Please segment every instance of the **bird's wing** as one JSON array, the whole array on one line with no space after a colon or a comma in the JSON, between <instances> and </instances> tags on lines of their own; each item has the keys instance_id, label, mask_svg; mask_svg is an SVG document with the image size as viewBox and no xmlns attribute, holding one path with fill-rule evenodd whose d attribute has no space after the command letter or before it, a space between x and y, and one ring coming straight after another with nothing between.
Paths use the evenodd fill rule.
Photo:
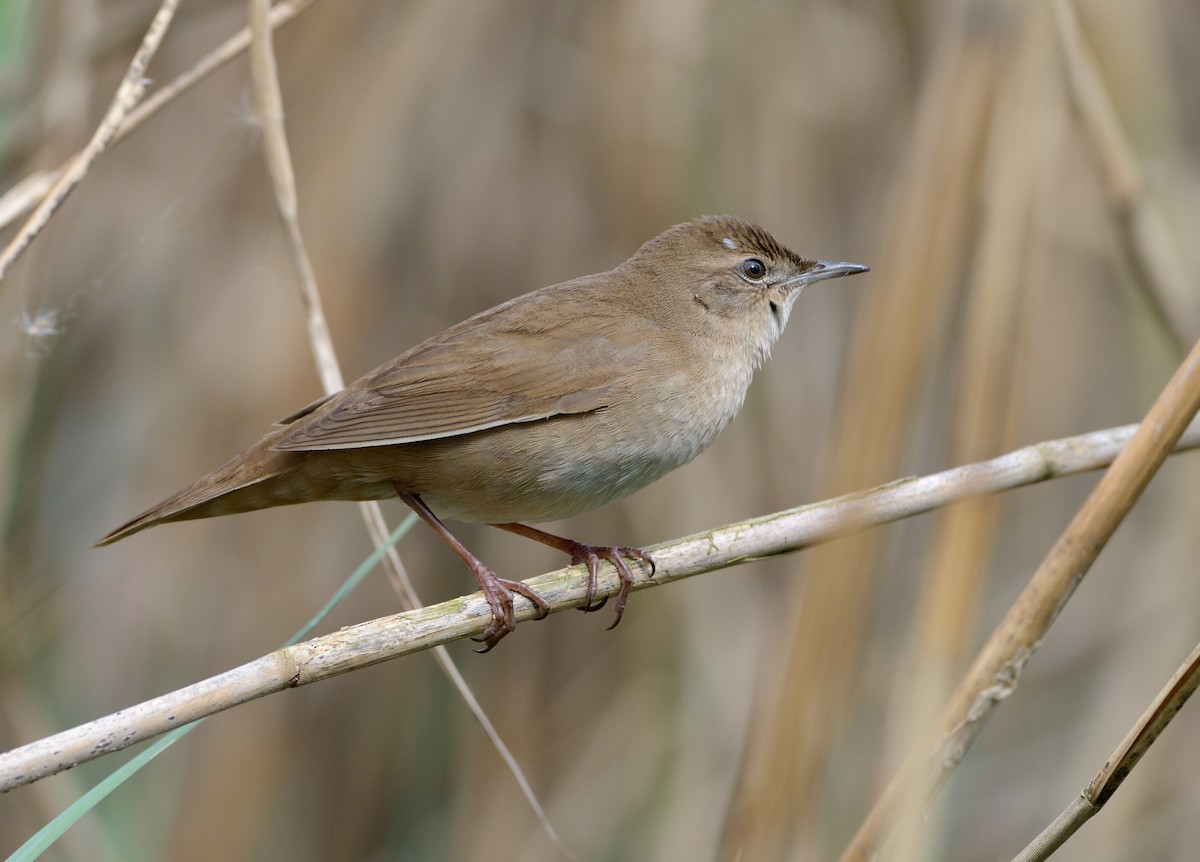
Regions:
<instances>
[{"instance_id":1,"label":"bird's wing","mask_svg":"<svg viewBox=\"0 0 1200 862\"><path fill-rule=\"evenodd\" d=\"M303 407L280 419L272 424L276 427L285 427L294 423L300 419L311 414L328 402L342 393L338 392L321 396Z\"/></svg>"},{"instance_id":2,"label":"bird's wing","mask_svg":"<svg viewBox=\"0 0 1200 862\"><path fill-rule=\"evenodd\" d=\"M423 343L362 378L315 409L297 414L293 426L273 444L281 450L328 450L400 444L460 435L508 424L535 421L559 415L585 413L606 407L633 365L637 365L641 348L613 341L624 322L606 307L565 316L559 306L556 327L545 326L544 299L531 303L535 293L514 309L512 302L482 313Z\"/></svg>"}]
</instances>

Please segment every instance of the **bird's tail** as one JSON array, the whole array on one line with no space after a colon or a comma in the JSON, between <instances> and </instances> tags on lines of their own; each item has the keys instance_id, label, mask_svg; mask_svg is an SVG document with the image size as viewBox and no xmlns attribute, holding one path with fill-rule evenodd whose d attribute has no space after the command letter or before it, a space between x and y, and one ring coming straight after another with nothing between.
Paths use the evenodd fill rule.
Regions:
<instances>
[{"instance_id":1,"label":"bird's tail","mask_svg":"<svg viewBox=\"0 0 1200 862\"><path fill-rule=\"evenodd\" d=\"M105 546L145 529L162 523L232 514L299 501L295 498L292 478L298 463L304 459L305 453L280 452L271 447L273 434L228 463L110 532L98 541L94 547Z\"/></svg>"}]
</instances>

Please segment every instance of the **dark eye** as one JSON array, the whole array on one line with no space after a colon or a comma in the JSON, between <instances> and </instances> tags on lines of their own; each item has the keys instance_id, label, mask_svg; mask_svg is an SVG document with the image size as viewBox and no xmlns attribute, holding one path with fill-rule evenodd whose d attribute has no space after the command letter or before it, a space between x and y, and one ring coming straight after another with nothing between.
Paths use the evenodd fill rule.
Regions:
<instances>
[{"instance_id":1,"label":"dark eye","mask_svg":"<svg viewBox=\"0 0 1200 862\"><path fill-rule=\"evenodd\" d=\"M756 258L750 258L743 261L739 266L740 272L748 279L757 281L763 277L766 273L766 266L762 261Z\"/></svg>"}]
</instances>

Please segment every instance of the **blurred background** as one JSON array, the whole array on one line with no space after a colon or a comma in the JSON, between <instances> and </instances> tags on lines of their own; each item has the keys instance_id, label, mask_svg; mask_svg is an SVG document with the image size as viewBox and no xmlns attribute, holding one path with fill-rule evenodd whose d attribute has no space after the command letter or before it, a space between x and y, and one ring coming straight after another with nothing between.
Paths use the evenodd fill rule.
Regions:
<instances>
[{"instance_id":1,"label":"blurred background","mask_svg":"<svg viewBox=\"0 0 1200 862\"><path fill-rule=\"evenodd\" d=\"M584 540L642 546L897 478L980 460L1028 443L1138 421L1199 333L1200 8L1188 0L1037 2L631 0L604 4L553 0L316 2L275 35L304 231L346 378L352 379L465 316L531 289L616 265L664 227L706 212L752 218L803 255L870 263L872 274L808 290L734 426L699 460L618 505L549 528ZM185 94L101 159L0 288L0 748L5 750L225 670L273 650L306 620L371 549L355 505L320 504L161 527L104 550L89 550L98 536L251 445L275 420L320 395L296 285L265 174L242 56ZM791 556L636 593L622 625L572 612L524 626L486 657L456 643L450 651L528 775L564 842L584 860L837 859L907 750L1097 479L1083 475L922 517ZM215 717L104 801L46 855L50 859L562 860L476 723L428 656L418 655L246 705ZM1200 628L1200 457L1168 460L932 810L920 839L890 848L894 859L1010 859L1084 787L1197 639ZM157 5L149 0L3 0L0 4L0 168L4 188L62 163L92 135ZM1064 860L1190 860L1200 839L1200 708L1187 709L1108 806L1060 854ZM8 853L130 754L122 753L9 794L0 805L0 852ZM189 0L148 71L158 87L246 24L242 1ZM418 525L399 550L428 603L473 591L469 573L430 531ZM500 531L464 526L457 534L505 577L525 578L563 565L556 553ZM400 610L381 574L336 610L323 632Z\"/></svg>"}]
</instances>

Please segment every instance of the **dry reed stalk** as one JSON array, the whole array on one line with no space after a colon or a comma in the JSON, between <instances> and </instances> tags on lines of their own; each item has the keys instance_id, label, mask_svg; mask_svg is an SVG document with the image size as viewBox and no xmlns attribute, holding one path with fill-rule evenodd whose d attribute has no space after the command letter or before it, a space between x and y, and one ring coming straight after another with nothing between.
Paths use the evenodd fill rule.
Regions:
<instances>
[{"instance_id":1,"label":"dry reed stalk","mask_svg":"<svg viewBox=\"0 0 1200 862\"><path fill-rule=\"evenodd\" d=\"M0 255L0 282L15 262L46 225L71 192L84 178L93 164L109 147L114 141L121 123L141 99L148 83L145 73L169 27L179 0L163 0L128 68L104 117L85 148L73 158L30 217Z\"/></svg>"},{"instance_id":2,"label":"dry reed stalk","mask_svg":"<svg viewBox=\"0 0 1200 862\"><path fill-rule=\"evenodd\" d=\"M263 135L263 150L271 179L276 205L285 229L288 250L299 281L301 299L305 310L310 344L325 393L332 394L344 388L345 384L324 312L314 272L298 223L298 197L283 118L284 114L273 47L269 17L269 0L249 0L251 41L250 49L255 105Z\"/></svg>"},{"instance_id":3,"label":"dry reed stalk","mask_svg":"<svg viewBox=\"0 0 1200 862\"><path fill-rule=\"evenodd\" d=\"M1065 59L1071 91L1106 180L1122 234L1123 246L1143 288L1162 318L1166 331L1183 344L1194 331L1184 268L1169 241L1159 214L1146 199L1137 163L1083 41L1070 2L1055 2L1052 21L1043 21L1039 31L1049 33L1057 23L1058 48ZM964 700L969 683L961 683L953 705L942 719L943 734L957 739L939 743L939 752L952 751L933 771L935 777L915 790L901 776L920 773L920 757L914 754L844 854L843 859L869 858L889 831L892 818L900 825L888 851L913 846L918 812L928 804L929 794L936 792L998 702L979 694L988 687L983 681L990 669L998 686L1002 675L1011 674L1013 687L1023 665L1058 611L1025 609L1026 619L1019 618L1021 601L1032 602L1024 593L971 671L977 699L969 707ZM1049 583L1057 570L1060 580L1055 584L1060 608L1077 582L1067 579L1051 553L1026 591L1032 590L1039 576ZM1078 580L1090 564L1090 560L1079 564ZM909 749L914 752L929 749L918 742ZM997 656L1005 654L1012 663L1006 666ZM1007 647L996 646L1002 637L1008 640ZM1017 626L1027 627L1018 635Z\"/></svg>"},{"instance_id":4,"label":"dry reed stalk","mask_svg":"<svg viewBox=\"0 0 1200 862\"><path fill-rule=\"evenodd\" d=\"M926 747L915 750L864 823L842 858L848 860L870 860L895 826L894 815L903 799L916 794L922 805L938 791L961 760L998 704L1015 690L1024 667L1042 641L1044 635L1130 509L1134 505L1200 407L1200 346L1198 342L1150 409L1131 440L1059 538L981 651L956 691L939 722L938 740L931 758Z\"/></svg>"},{"instance_id":5,"label":"dry reed stalk","mask_svg":"<svg viewBox=\"0 0 1200 862\"><path fill-rule=\"evenodd\" d=\"M106 149L120 142L163 108L205 78L245 52L250 44L250 29L246 26L202 58L189 69L161 87L126 113L121 115ZM0 230L4 229L23 214L49 200L49 194L61 180L65 173L85 155L84 149L71 157L56 169L40 171L27 175L0 197ZM317 0L282 0L270 9L269 25L273 30L292 20Z\"/></svg>"},{"instance_id":6,"label":"dry reed stalk","mask_svg":"<svg viewBox=\"0 0 1200 862\"><path fill-rule=\"evenodd\" d=\"M1070 94L1105 185L1123 251L1139 289L1147 297L1160 325L1173 339L1180 354L1200 335L1200 306L1192 279L1160 210L1148 196L1141 166L1099 73L1096 62L1082 34L1074 4L1068 0L1054 0L1053 7L1055 29Z\"/></svg>"},{"instance_id":7,"label":"dry reed stalk","mask_svg":"<svg viewBox=\"0 0 1200 862\"><path fill-rule=\"evenodd\" d=\"M1097 775L1073 802L1015 858L1013 862L1044 862L1076 832L1080 827L1103 807L1200 685L1200 645L1197 645L1109 757Z\"/></svg>"},{"instance_id":8,"label":"dry reed stalk","mask_svg":"<svg viewBox=\"0 0 1200 862\"><path fill-rule=\"evenodd\" d=\"M968 247L981 149L990 122L995 73L994 30L972 26L962 14L946 14L940 31L937 55L922 91L916 126L894 199L887 241L874 259L888 261L851 337L851 354L833 439L837 441L824 482L826 489L864 486L895 472L905 450L920 387L938 346L944 341L960 268ZM790 586L795 594L784 605L798 608L780 667L767 673L722 840L720 858L770 859L800 855L800 843L820 843L817 815L823 796L825 762L845 721L866 632L867 602L882 547L882 537L872 534L825 548L805 561L806 577Z\"/></svg>"},{"instance_id":9,"label":"dry reed stalk","mask_svg":"<svg viewBox=\"0 0 1200 862\"><path fill-rule=\"evenodd\" d=\"M951 461L960 464L983 459L1012 445L1027 359L1022 350L1030 320L1030 293L1046 254L1045 235L1038 232L1037 208L1046 204L1043 184L1057 166L1062 128L1059 119L1060 91L1046 83L1053 80L1054 56L1042 6L1018 7L1004 53L996 109L981 186L982 212L977 248L968 283L951 444ZM1003 502L998 496L980 496L939 510L912 626L908 656L897 664L907 670L897 676L894 718L887 723L894 761L923 740L963 671L979 614L979 603ZM918 818L920 800L910 797L914 807L902 816L922 824L888 849L896 862L927 858L930 836L939 831L938 818Z\"/></svg>"}]
</instances>

